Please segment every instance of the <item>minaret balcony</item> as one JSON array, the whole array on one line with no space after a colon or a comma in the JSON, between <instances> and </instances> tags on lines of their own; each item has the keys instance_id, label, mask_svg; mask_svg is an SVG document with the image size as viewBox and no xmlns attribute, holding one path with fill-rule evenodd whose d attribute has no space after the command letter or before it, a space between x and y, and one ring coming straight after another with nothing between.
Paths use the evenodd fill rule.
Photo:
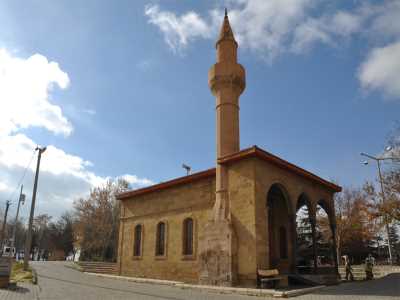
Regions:
<instances>
[{"instance_id":1,"label":"minaret balcony","mask_svg":"<svg viewBox=\"0 0 400 300\"><path fill-rule=\"evenodd\" d=\"M211 90L214 95L222 88L230 87L237 91L239 96L245 88L246 83L245 78L245 70L242 65L235 63L236 64L216 63L210 69L208 73L208 80L209 86Z\"/></svg>"}]
</instances>

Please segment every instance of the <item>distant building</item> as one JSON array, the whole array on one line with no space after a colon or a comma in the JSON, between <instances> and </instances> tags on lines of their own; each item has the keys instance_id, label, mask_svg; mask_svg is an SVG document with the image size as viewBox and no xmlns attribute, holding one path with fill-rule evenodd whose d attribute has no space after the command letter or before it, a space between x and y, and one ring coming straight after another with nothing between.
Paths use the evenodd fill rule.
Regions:
<instances>
[{"instance_id":1,"label":"distant building","mask_svg":"<svg viewBox=\"0 0 400 300\"><path fill-rule=\"evenodd\" d=\"M226 14L216 45L218 62L210 69L208 76L210 88L216 99L217 162L215 168L140 189L121 193L117 197L121 202L121 214L118 261L119 273L126 276L143 277L219 285L240 285L255 286L257 269L277 269L282 273L296 272L296 212L300 205L307 204L315 227L316 205L321 205L329 216L332 232L335 237L335 224L333 195L342 188L257 147L240 150L239 131L239 97L245 88L245 70L237 61L237 44L232 31ZM314 246L314 261L318 257ZM337 271L336 253L333 254Z\"/></svg>"}]
</instances>

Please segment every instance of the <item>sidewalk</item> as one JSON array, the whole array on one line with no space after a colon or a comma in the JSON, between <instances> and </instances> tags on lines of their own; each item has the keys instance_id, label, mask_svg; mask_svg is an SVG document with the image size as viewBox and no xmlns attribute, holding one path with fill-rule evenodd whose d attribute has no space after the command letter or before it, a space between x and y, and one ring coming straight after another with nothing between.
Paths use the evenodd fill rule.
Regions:
<instances>
[{"instance_id":1,"label":"sidewalk","mask_svg":"<svg viewBox=\"0 0 400 300\"><path fill-rule=\"evenodd\" d=\"M39 293L39 289L38 285L36 285L29 283L18 283L17 288L13 290L9 289L0 289L0 299L3 300L32 300L39 299L38 295Z\"/></svg>"},{"instance_id":2,"label":"sidewalk","mask_svg":"<svg viewBox=\"0 0 400 300\"><path fill-rule=\"evenodd\" d=\"M167 285L178 287L184 289L197 289L211 292L222 293L224 294L228 293L251 296L269 296L281 298L285 298L297 296L306 294L322 289L324 286L323 285L314 287L283 291L272 289L259 289L251 288L229 287L212 286L191 284L182 283L182 282L164 280L141 278L129 277L123 276L93 273L83 272L89 275L113 279L117 280L121 280L134 282L141 283L156 284Z\"/></svg>"}]
</instances>

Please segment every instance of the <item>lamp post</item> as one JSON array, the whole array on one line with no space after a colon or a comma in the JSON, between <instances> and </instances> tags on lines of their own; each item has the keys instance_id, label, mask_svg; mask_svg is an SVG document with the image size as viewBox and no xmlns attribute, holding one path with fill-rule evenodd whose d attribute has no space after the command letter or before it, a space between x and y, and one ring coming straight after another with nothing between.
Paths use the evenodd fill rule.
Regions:
<instances>
[{"instance_id":1,"label":"lamp post","mask_svg":"<svg viewBox=\"0 0 400 300\"><path fill-rule=\"evenodd\" d=\"M378 170L379 182L380 182L381 192L382 197L381 200L383 204L385 201L385 194L383 180L381 169L381 162L386 160L399 161L400 161L400 158L394 157L377 157L364 153L360 153L360 155L364 156L375 161L376 161ZM387 233L388 241L389 258L391 265L392 263L393 265L391 244L389 232L389 226L386 214L384 215L385 229ZM392 149L388 147L387 149L386 147L386 151L390 151ZM369 161L365 161L364 164L367 165Z\"/></svg>"}]
</instances>

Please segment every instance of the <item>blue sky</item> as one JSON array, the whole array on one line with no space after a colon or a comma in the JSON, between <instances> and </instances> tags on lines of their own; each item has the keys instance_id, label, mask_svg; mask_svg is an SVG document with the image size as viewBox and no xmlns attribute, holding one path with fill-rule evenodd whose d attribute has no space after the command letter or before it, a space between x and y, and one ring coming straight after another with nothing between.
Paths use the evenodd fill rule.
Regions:
<instances>
[{"instance_id":1,"label":"blue sky","mask_svg":"<svg viewBox=\"0 0 400 300\"><path fill-rule=\"evenodd\" d=\"M5 0L0 2L0 72L0 100L8 109L1 113L0 130L0 206L11 195L15 203L15 189L36 144L51 146L43 156L43 170L39 186L38 211L57 215L70 208L74 199L87 193L91 187L109 178L125 176L135 188L184 175L181 163L190 164L195 172L212 167L215 161L215 101L207 85L207 71L215 61L215 38L222 21L223 7L228 6L232 26L239 44L239 60L247 71L247 87L240 99L241 148L257 145L324 178L334 180L343 186L360 185L365 179L374 180L376 171L373 165L362 166L361 150L376 155L382 153L388 136L400 117L400 1L338 1L282 0L248 1L244 0L212 1L35 1ZM35 159L23 181L30 200ZM28 107L24 113L20 114L21 107Z\"/></svg>"}]
</instances>

